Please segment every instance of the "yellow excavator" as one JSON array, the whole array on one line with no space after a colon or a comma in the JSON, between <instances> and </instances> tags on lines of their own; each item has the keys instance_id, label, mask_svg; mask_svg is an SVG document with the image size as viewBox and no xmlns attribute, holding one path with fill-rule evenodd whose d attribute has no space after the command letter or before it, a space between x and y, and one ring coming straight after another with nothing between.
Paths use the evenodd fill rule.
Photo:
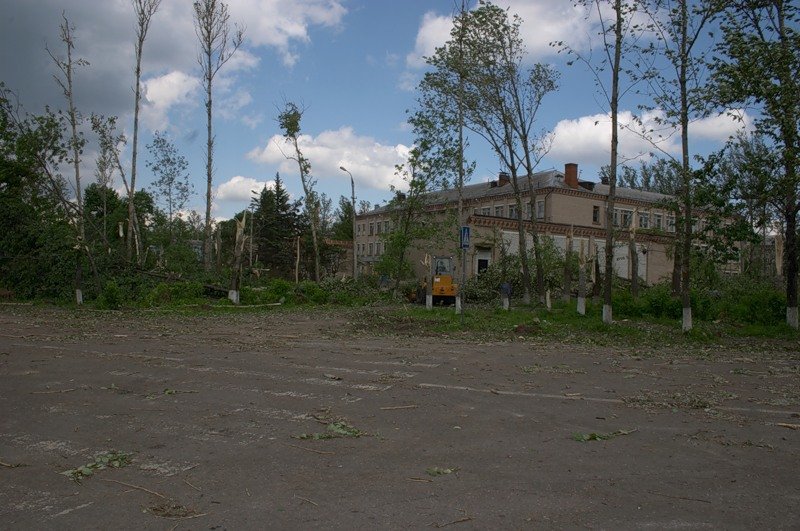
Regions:
<instances>
[{"instance_id":1,"label":"yellow excavator","mask_svg":"<svg viewBox=\"0 0 800 531\"><path fill-rule=\"evenodd\" d=\"M454 304L458 288L458 285L453 282L453 261L452 257L433 257L432 261L431 290L434 305L439 304Z\"/></svg>"}]
</instances>

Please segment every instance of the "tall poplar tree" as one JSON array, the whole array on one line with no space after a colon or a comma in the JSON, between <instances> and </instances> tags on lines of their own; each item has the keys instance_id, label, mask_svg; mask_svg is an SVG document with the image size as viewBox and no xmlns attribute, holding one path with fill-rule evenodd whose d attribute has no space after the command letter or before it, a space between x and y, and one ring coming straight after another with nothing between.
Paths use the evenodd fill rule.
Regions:
<instances>
[{"instance_id":1,"label":"tall poplar tree","mask_svg":"<svg viewBox=\"0 0 800 531\"><path fill-rule=\"evenodd\" d=\"M238 26L231 27L227 4L216 0L198 0L193 3L195 31L200 45L200 52L197 59L202 71L205 88L205 102L207 122L206 161L206 176L207 180L206 197L204 247L203 248L205 270L210 270L212 263L212 241L213 235L211 217L212 195L214 137L212 133L212 113L213 105L212 94L213 82L218 72L233 56L243 42L244 29Z\"/></svg>"}]
</instances>

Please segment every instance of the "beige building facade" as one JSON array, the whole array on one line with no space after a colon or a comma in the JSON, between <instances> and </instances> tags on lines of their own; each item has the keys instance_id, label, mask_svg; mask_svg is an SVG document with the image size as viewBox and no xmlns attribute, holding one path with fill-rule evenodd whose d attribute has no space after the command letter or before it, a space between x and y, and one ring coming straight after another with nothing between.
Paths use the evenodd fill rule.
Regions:
<instances>
[{"instance_id":1,"label":"beige building facade","mask_svg":"<svg viewBox=\"0 0 800 531\"><path fill-rule=\"evenodd\" d=\"M531 228L535 225L538 235L550 238L563 252L571 239L573 251L588 257L597 255L603 270L608 184L579 180L578 164L568 163L563 170L548 170L537 173L531 177L532 191L527 178L518 179L521 191L528 246L532 248ZM675 238L675 217L667 206L672 196L617 187L613 221L615 228L614 269L616 276L632 278L629 241L633 238L638 256L638 277L649 285L670 277L673 268L672 249ZM512 184L508 176L501 173L495 181L466 185L462 191L465 221L471 232L471 245L467 251L465 272L468 279L479 273L506 254L518 254L519 242L516 205ZM370 273L385 250L384 235L392 229L391 213L387 207L380 207L356 217L356 248L360 273ZM434 239L416 242L410 256L417 278L422 278L429 274L429 256L453 256L457 279L461 275L458 251L458 225L454 223ZM446 213L454 214L458 203L458 192L454 189L427 194L427 208L443 220ZM531 190L534 195L534 208L530 205Z\"/></svg>"}]
</instances>

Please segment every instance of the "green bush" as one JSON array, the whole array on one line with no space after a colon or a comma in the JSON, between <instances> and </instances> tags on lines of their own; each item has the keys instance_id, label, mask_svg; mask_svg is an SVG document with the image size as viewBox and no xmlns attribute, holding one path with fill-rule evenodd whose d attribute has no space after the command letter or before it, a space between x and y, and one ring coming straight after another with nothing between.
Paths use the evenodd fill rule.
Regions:
<instances>
[{"instance_id":1,"label":"green bush","mask_svg":"<svg viewBox=\"0 0 800 531\"><path fill-rule=\"evenodd\" d=\"M786 300L784 295L770 288L763 288L753 292L743 294L735 300L723 304L722 311L726 317L738 322L746 324L771 325L781 324L785 319Z\"/></svg>"},{"instance_id":2,"label":"green bush","mask_svg":"<svg viewBox=\"0 0 800 531\"><path fill-rule=\"evenodd\" d=\"M612 305L615 316L631 318L638 318L644 316L648 311L648 307L646 302L641 298L635 300L629 291L618 291L613 293L612 298Z\"/></svg>"},{"instance_id":3,"label":"green bush","mask_svg":"<svg viewBox=\"0 0 800 531\"><path fill-rule=\"evenodd\" d=\"M121 289L115 281L109 279L105 284L96 300L96 306L101 309L119 309L123 300Z\"/></svg>"},{"instance_id":4,"label":"green bush","mask_svg":"<svg viewBox=\"0 0 800 531\"><path fill-rule=\"evenodd\" d=\"M328 293L324 290L316 283L312 281L302 281L296 286L295 293L295 298L298 303L310 302L316 304L326 304L328 301Z\"/></svg>"},{"instance_id":5,"label":"green bush","mask_svg":"<svg viewBox=\"0 0 800 531\"><path fill-rule=\"evenodd\" d=\"M349 277L341 279L329 277L322 280L318 286L327 293L327 298L330 303L334 304L350 306L367 304L379 300L384 296L377 288L377 284L375 279L371 277L364 277L354 280Z\"/></svg>"},{"instance_id":6,"label":"green bush","mask_svg":"<svg viewBox=\"0 0 800 531\"><path fill-rule=\"evenodd\" d=\"M645 307L645 313L657 318L679 319L682 315L682 305L680 300L672 296L671 284L667 283L661 283L645 289L642 295L641 300Z\"/></svg>"},{"instance_id":7,"label":"green bush","mask_svg":"<svg viewBox=\"0 0 800 531\"><path fill-rule=\"evenodd\" d=\"M145 298L145 303L150 306L154 306L174 304L184 304L195 303L204 299L204 288L202 283L195 281L182 281L184 282L164 283L159 283L149 292Z\"/></svg>"}]
</instances>

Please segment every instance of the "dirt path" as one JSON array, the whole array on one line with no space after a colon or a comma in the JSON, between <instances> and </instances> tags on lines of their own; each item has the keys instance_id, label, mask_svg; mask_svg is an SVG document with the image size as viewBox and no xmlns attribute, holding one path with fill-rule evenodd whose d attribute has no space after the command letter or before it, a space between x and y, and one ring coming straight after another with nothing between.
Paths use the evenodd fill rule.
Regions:
<instances>
[{"instance_id":1,"label":"dirt path","mask_svg":"<svg viewBox=\"0 0 800 531\"><path fill-rule=\"evenodd\" d=\"M675 353L646 358L610 349L411 337L369 337L350 313L326 311L191 317L0 307L0 527L11 529L115 528L120 529L407 528L451 526L455 528L800 528L800 422L800 353L742 352L692 360ZM128 466L97 471L77 484L61 473L95 461L95 455L113 450L132 454Z\"/></svg>"}]
</instances>

